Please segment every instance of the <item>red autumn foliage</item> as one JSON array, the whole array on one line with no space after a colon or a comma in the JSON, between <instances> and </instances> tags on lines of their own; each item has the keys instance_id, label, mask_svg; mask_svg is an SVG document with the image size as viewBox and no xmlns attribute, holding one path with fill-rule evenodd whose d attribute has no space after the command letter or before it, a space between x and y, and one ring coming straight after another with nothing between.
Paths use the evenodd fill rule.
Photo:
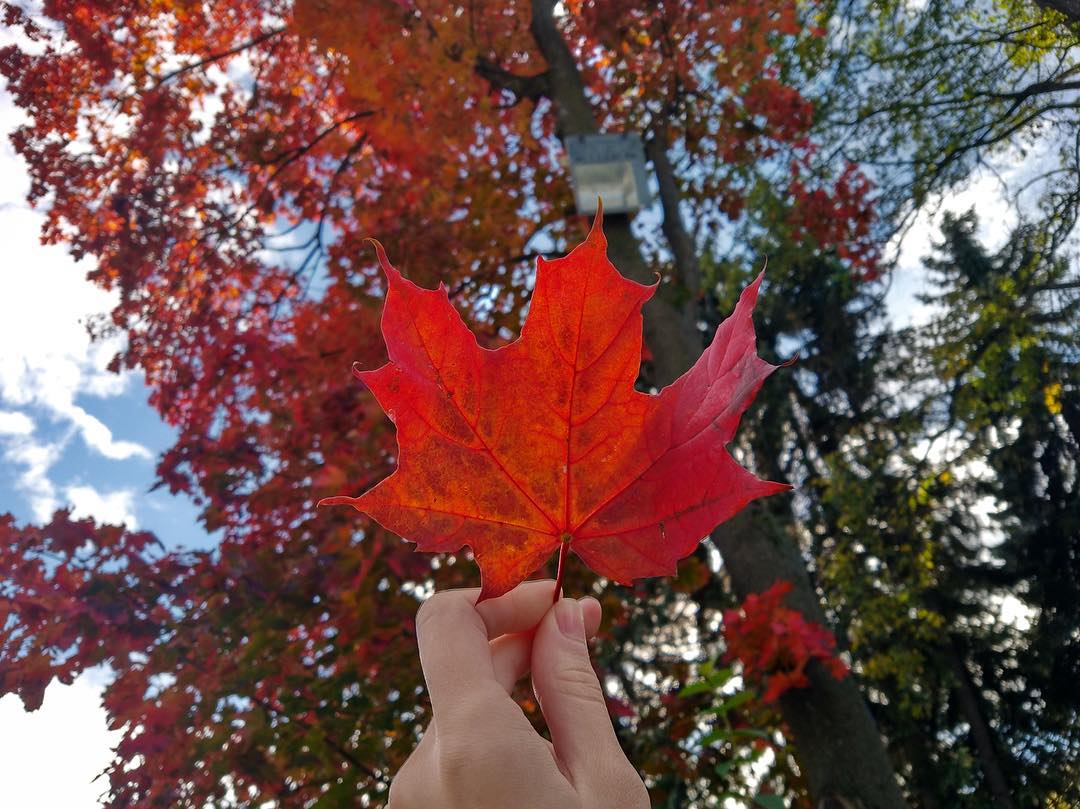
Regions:
<instances>
[{"instance_id":1,"label":"red autumn foliage","mask_svg":"<svg viewBox=\"0 0 1080 809\"><path fill-rule=\"evenodd\" d=\"M873 208L866 203L873 190L873 183L855 164L847 163L831 189L823 187L811 188L802 176L805 166L793 160L789 194L800 203L792 207L788 215L788 222L794 239L810 238L818 244L832 246L838 256L850 265L859 279L866 281L877 279L879 271L880 248L871 231L874 220Z\"/></svg>"},{"instance_id":2,"label":"red autumn foliage","mask_svg":"<svg viewBox=\"0 0 1080 809\"><path fill-rule=\"evenodd\" d=\"M72 520L67 512L58 512L48 525L19 527L10 515L0 515L0 568L9 580L0 584L0 637L0 693L17 693L29 710L40 707L45 689L53 676L69 684L82 669L141 650L159 634L161 616L159 598L167 589L181 585L183 568L163 553L159 542L148 532L128 532L116 527L99 527L89 520Z\"/></svg>"},{"instance_id":3,"label":"red autumn foliage","mask_svg":"<svg viewBox=\"0 0 1080 809\"><path fill-rule=\"evenodd\" d=\"M7 24L35 41L0 49L0 70L26 120L11 138L31 175L30 200L43 206L46 239L91 260L90 280L118 294L116 307L94 332L121 334L126 345L114 364L143 374L152 404L177 434L157 465L160 484L196 497L206 526L224 537L213 553L162 553L147 536L58 518L44 528L3 523L1 685L35 705L48 682L105 662L118 674L104 697L112 725L124 729L108 785L110 806L221 805L229 789L253 805L375 805L428 717L411 632L418 596L433 578L439 587L462 585L472 577L450 558L435 563L373 523L313 507L317 499L382 479L392 468L394 434L372 398L361 394L343 370L346 357L373 368L385 358L376 320L386 287L361 240L371 234L409 249L401 264L411 280L428 287L445 281L450 299L488 347L519 331L536 253L578 236L552 103L539 78L548 68L529 32L530 3L393 0L243 0L221 3L45 0L39 25L12 5L3 6ZM758 164L773 159L785 191L784 156L808 154L809 104L776 72L776 53L800 34L799 3L569 2L559 24L604 129L661 137L702 171L677 178L685 205L700 222L740 218L749 193L768 179ZM668 773L685 751L656 746L653 773ZM808 177L787 204L796 207L833 181ZM609 593L607 612L626 624L623 596Z\"/></svg>"},{"instance_id":4,"label":"red autumn foliage","mask_svg":"<svg viewBox=\"0 0 1080 809\"><path fill-rule=\"evenodd\" d=\"M763 696L764 702L773 702L789 689L804 687L808 684L805 667L812 661L818 661L834 678L841 679L848 673L845 664L834 655L835 639L824 627L808 621L798 612L782 605L783 597L792 590L792 583L780 580L762 593L749 595L738 610L725 610L724 615L724 636L727 644L726 661L731 662L737 660L742 663L744 675L750 682L762 685L765 689Z\"/></svg>"},{"instance_id":5,"label":"red autumn foliage","mask_svg":"<svg viewBox=\"0 0 1080 809\"><path fill-rule=\"evenodd\" d=\"M625 585L641 577L675 574L676 562L693 551L702 537L753 499L789 489L789 485L760 480L733 461L726 448L757 391L775 367L756 355L752 315L761 276L745 290L732 316L720 324L712 343L688 372L655 396L636 391L642 336L641 308L655 290L623 278L607 258L600 212L586 241L563 259L539 262L528 318L517 342L494 350L483 349L449 302L445 288L425 291L403 278L376 245L389 287L381 324L391 362L376 370L358 373L398 427L398 468L390 477L359 497L328 497L323 504L349 504L426 551L452 552L468 544L482 572L481 599L496 597L515 587L564 545L596 572Z\"/></svg>"}]
</instances>

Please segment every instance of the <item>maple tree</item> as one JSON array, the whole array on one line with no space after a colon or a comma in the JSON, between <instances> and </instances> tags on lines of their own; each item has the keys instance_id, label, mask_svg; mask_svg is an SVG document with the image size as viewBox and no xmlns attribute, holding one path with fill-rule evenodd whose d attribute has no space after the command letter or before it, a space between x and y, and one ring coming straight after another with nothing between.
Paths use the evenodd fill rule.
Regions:
<instances>
[{"instance_id":1,"label":"maple tree","mask_svg":"<svg viewBox=\"0 0 1080 809\"><path fill-rule=\"evenodd\" d=\"M876 268L869 187L852 169L838 177L812 146L812 105L789 81L777 52L812 48L820 36L794 3L568 3L558 16L553 3L237 2L222 8L185 2L92 4L63 0L44 3L42 22L8 4L5 17L27 40L0 53L0 66L29 121L12 138L32 174L31 200L47 204L44 238L95 259L90 277L119 295L119 305L95 332L120 331L127 345L115 364L143 372L155 406L179 434L157 469L163 485L198 497L207 528L224 531L220 547L206 554L161 553L148 541L78 523L98 553L62 539L76 529L63 514L42 529L6 524L4 685L35 704L48 678L107 662L118 674L106 698L112 724L125 732L109 775L112 805L193 805L228 797L244 803L379 800L390 776L416 741L426 710L409 636L419 593L466 579L454 556L436 566L383 529L313 505L386 475L394 456L394 435L369 397L360 395L342 370L347 355L372 368L384 354L376 319L386 286L360 241L370 234L409 249L402 266L422 286L441 281L484 347L502 344L518 332L537 254L555 253L578 231L559 151L559 137L597 129L642 131L657 178L663 221L635 235L626 216L609 220L610 251L621 271L640 284L662 279L645 312L646 361L638 384L657 389L686 371L704 347L699 317L715 328L701 254L711 243L685 228L682 211L705 233L728 221L779 235L803 254L828 262L834 240L845 246L836 268L848 278L872 278ZM820 684L811 665L808 688L780 699L803 755L812 794L877 794L872 805L895 806L889 766L854 683ZM793 609L824 621L801 560L782 535L750 543L759 559L739 555L736 525L717 539L739 595L757 590L754 570L794 572ZM701 774L669 729L693 721L674 703L663 717L646 706L635 737L653 742L644 763L658 797L667 794L665 777ZM602 583L614 640L646 625L640 610ZM728 604L702 560L691 557L684 587ZM838 785L819 756L852 747L864 758ZM808 721L810 706L844 718L843 733ZM686 661L672 660L670 676L687 677ZM773 462L754 451L759 472Z\"/></svg>"},{"instance_id":2,"label":"maple tree","mask_svg":"<svg viewBox=\"0 0 1080 809\"><path fill-rule=\"evenodd\" d=\"M374 393L397 427L397 471L360 497L331 497L320 504L349 504L426 551L455 551L468 544L482 572L481 600L508 593L559 549L557 600L568 553L574 553L598 574L627 585L636 578L675 574L677 561L690 554L704 535L755 498L788 490L789 485L759 480L736 463L726 449L747 406L774 367L757 356L751 315L763 275L750 285L692 369L655 396L634 390L641 357L642 306L655 290L622 278L607 258L601 206L587 240L563 259L539 261L529 312L518 341L493 351L481 348L448 299L445 288L424 291L402 277L375 243L389 285L381 323L391 361L377 370L355 373Z\"/></svg>"}]
</instances>

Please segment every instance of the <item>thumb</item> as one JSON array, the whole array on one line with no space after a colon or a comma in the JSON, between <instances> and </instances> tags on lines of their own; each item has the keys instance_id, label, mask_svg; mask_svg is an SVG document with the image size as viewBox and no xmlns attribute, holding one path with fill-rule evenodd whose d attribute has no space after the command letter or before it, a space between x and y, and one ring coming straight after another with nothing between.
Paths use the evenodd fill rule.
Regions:
<instances>
[{"instance_id":1,"label":"thumb","mask_svg":"<svg viewBox=\"0 0 1080 809\"><path fill-rule=\"evenodd\" d=\"M562 598L550 609L538 627L533 644L531 664L534 688L549 729L556 754L576 784L605 775L605 762L624 759L608 713L605 697L590 660L585 634L585 627L581 603L573 599Z\"/></svg>"}]
</instances>

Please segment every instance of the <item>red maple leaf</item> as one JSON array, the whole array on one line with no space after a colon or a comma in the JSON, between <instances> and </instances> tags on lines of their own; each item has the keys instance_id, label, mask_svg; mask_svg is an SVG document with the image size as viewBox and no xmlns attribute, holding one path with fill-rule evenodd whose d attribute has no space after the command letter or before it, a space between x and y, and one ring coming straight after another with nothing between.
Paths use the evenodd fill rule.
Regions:
<instances>
[{"instance_id":1,"label":"red maple leaf","mask_svg":"<svg viewBox=\"0 0 1080 809\"><path fill-rule=\"evenodd\" d=\"M740 417L774 367L757 356L751 315L762 276L744 290L733 314L721 324L712 343L690 371L655 396L634 390L641 357L642 307L655 290L623 278L608 260L599 213L586 241L561 260L539 260L530 310L519 339L495 351L481 348L448 299L445 287L427 291L404 279L375 244L389 287L381 323L390 361L375 371L354 373L367 384L396 425L399 448L398 470L359 497L331 497L320 504L350 504L425 551L452 552L468 544L481 568L483 600L505 593L539 567L556 549L577 554L594 572L627 585L635 578L675 573L677 561L691 553L702 537L753 499L790 489L789 485L760 480L737 464L724 447L735 435Z\"/></svg>"}]
</instances>

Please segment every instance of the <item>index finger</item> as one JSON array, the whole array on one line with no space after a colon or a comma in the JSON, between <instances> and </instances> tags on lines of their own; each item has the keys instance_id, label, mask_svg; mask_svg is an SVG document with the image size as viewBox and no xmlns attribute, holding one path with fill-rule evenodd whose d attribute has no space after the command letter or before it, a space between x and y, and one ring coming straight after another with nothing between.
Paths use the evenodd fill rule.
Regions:
<instances>
[{"instance_id":1,"label":"index finger","mask_svg":"<svg viewBox=\"0 0 1080 809\"><path fill-rule=\"evenodd\" d=\"M416 618L416 627L421 663L435 715L450 713L463 702L465 696L480 693L509 699L496 677L488 639L535 628L550 606L554 590L553 580L538 580L524 583L501 597L475 605L480 592L478 588L450 590L437 593L422 604Z\"/></svg>"}]
</instances>

